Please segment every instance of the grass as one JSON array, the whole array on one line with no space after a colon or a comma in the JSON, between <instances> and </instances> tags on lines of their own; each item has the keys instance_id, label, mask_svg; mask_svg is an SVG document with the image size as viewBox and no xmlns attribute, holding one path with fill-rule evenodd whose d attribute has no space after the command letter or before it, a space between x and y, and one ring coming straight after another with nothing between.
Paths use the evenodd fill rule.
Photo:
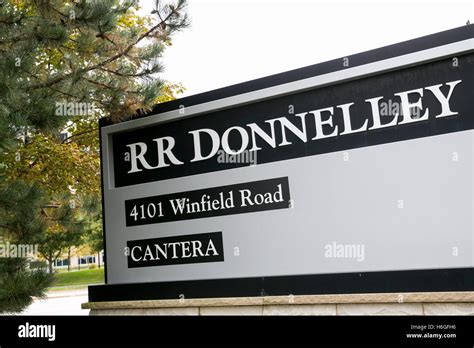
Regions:
<instances>
[{"instance_id":1,"label":"grass","mask_svg":"<svg viewBox=\"0 0 474 348\"><path fill-rule=\"evenodd\" d=\"M104 283L104 269L102 268L100 269L90 269L78 271L74 271L57 273L54 275L55 279L53 286L50 290L65 290L78 289L85 288L86 285L93 284L97 284Z\"/></svg>"}]
</instances>

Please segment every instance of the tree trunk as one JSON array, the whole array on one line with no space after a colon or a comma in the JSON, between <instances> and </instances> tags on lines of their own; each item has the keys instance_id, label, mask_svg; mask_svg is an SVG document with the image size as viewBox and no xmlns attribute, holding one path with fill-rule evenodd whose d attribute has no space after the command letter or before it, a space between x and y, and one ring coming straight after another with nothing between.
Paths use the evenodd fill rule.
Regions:
<instances>
[{"instance_id":1,"label":"tree trunk","mask_svg":"<svg viewBox=\"0 0 474 348\"><path fill-rule=\"evenodd\" d=\"M71 247L69 247L68 250L68 272L70 271L71 255Z\"/></svg>"},{"instance_id":2,"label":"tree trunk","mask_svg":"<svg viewBox=\"0 0 474 348\"><path fill-rule=\"evenodd\" d=\"M98 267L100 270L100 252L98 252Z\"/></svg>"},{"instance_id":3,"label":"tree trunk","mask_svg":"<svg viewBox=\"0 0 474 348\"><path fill-rule=\"evenodd\" d=\"M53 262L50 258L50 260L48 260L48 269L50 274L53 274Z\"/></svg>"}]
</instances>

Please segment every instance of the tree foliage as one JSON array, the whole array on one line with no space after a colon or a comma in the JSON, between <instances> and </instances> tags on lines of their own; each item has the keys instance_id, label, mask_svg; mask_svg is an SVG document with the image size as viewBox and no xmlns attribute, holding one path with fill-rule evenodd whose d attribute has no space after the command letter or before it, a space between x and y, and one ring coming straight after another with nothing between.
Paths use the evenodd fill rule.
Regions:
<instances>
[{"instance_id":1,"label":"tree foliage","mask_svg":"<svg viewBox=\"0 0 474 348\"><path fill-rule=\"evenodd\" d=\"M2 0L0 4L0 238L15 243L39 243L44 256L51 261L62 250L84 238L98 243L100 211L95 214L85 215L87 200L99 194L98 117L110 117L114 122L134 116L138 109L150 109L154 103L170 100L182 90L182 86L161 80L158 75L163 69L160 59L166 46L171 44L172 35L188 25L185 0L156 1L156 9L148 16L138 15L138 0ZM0 259L0 311L19 311L31 302L31 296L41 296L52 279L41 270L33 271L28 269L26 259ZM85 238L81 233L86 230L93 231L95 238ZM77 203L74 208L69 205L72 198Z\"/></svg>"},{"instance_id":2,"label":"tree foliage","mask_svg":"<svg viewBox=\"0 0 474 348\"><path fill-rule=\"evenodd\" d=\"M39 246L39 253L48 261L50 274L52 271L52 265L68 248L80 244L81 239L84 232L85 224L85 218L76 205L76 198L68 194L63 194L58 197L54 197L52 201L49 205L42 207L42 213L46 222L46 227L44 231L36 237L36 241Z\"/></svg>"},{"instance_id":3,"label":"tree foliage","mask_svg":"<svg viewBox=\"0 0 474 348\"><path fill-rule=\"evenodd\" d=\"M89 147L85 147L75 142L65 143L54 137L38 133L26 144L21 144L17 147L15 152L6 153L4 162L6 166L5 172L7 180L22 179L31 182L36 182L46 192L50 194L56 194L69 191L91 194L98 194L100 190L99 185L99 155L96 148Z\"/></svg>"}]
</instances>

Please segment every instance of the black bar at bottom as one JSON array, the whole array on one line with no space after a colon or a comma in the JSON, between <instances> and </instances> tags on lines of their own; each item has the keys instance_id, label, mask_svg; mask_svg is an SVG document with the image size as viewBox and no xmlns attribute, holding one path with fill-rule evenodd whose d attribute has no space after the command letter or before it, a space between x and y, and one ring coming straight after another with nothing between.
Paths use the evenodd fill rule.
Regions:
<instances>
[{"instance_id":1,"label":"black bar at bottom","mask_svg":"<svg viewBox=\"0 0 474 348\"><path fill-rule=\"evenodd\" d=\"M345 317L341 316L329 317L296 317L292 316L276 317L199 317L171 316L167 317L157 316L135 317L111 316L69 317L44 317L0 316L0 325L1 329L0 344L2 348L33 346L34 348L48 345L66 347L72 346L85 347L124 344L130 347L140 347L150 343L155 347L162 347L166 344L186 344L193 348L196 344L203 344L207 348L210 344L241 343L251 343L260 345L267 344L283 344L293 347L301 343L309 343L313 346L318 343L335 344L366 344L406 344L431 347L441 344L451 347L461 344L471 347L474 340L474 333L472 329L474 322L474 317ZM34 337L18 337L19 327L26 325L54 325L54 336Z\"/></svg>"}]
</instances>

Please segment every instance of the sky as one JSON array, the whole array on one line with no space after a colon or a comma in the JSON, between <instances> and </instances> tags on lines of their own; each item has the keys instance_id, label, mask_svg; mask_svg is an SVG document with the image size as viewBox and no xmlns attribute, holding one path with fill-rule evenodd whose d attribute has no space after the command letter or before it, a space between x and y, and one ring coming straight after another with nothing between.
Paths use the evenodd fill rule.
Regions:
<instances>
[{"instance_id":1,"label":"sky","mask_svg":"<svg viewBox=\"0 0 474 348\"><path fill-rule=\"evenodd\" d=\"M465 25L467 21L474 22L474 0L449 1L441 2L400 0L396 2L379 0L361 2L308 0L188 0L188 11L191 21L191 26L173 37L173 46L167 48L162 60L165 70L161 77L173 83L182 83L186 89L184 96L198 93L326 61ZM142 13L149 13L153 8L155 0L141 0Z\"/></svg>"}]
</instances>

